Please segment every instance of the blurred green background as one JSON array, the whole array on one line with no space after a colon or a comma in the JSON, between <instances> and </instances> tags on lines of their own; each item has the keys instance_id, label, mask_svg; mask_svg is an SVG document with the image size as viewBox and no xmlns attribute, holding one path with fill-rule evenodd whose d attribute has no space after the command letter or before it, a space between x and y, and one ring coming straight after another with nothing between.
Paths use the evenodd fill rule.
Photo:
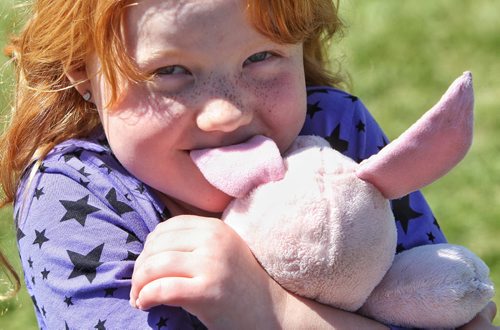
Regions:
<instances>
[{"instance_id":1,"label":"blurred green background","mask_svg":"<svg viewBox=\"0 0 500 330\"><path fill-rule=\"evenodd\" d=\"M467 246L480 256L489 265L494 283L500 286L500 22L499 18L500 4L499 0L422 0L418 1L374 0L341 1L341 13L347 27L344 37L332 44L332 57L351 77L351 92L360 97L372 112L392 140L436 102L451 82L465 70L473 71L476 97L475 134L473 146L464 161L444 178L423 190L450 242ZM16 298L0 304L0 329L37 329L31 301L24 289ZM0 0L0 45L4 46L8 35L19 27L22 20L22 9L13 9L14 5L22 3L14 0ZM0 247L20 271L10 208L4 208L0 213ZM8 60L3 56L0 61L0 108L2 112L9 111L9 101L12 91L11 68L3 64ZM498 316L494 324L500 325ZM495 301L500 305L498 294Z\"/></svg>"}]
</instances>

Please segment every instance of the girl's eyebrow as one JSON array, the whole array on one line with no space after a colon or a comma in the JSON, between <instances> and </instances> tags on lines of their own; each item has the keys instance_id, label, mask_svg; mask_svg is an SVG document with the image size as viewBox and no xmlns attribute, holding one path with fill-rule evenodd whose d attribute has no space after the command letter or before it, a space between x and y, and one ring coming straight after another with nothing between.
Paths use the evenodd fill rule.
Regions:
<instances>
[{"instance_id":1,"label":"girl's eyebrow","mask_svg":"<svg viewBox=\"0 0 500 330\"><path fill-rule=\"evenodd\" d=\"M165 49L163 50L159 50L151 52L144 56L138 56L135 60L137 64L140 68L148 68L152 66L158 65L167 58L170 63L170 61L174 62L184 57L180 55L181 52L177 50L171 49ZM170 64L176 64L172 63Z\"/></svg>"}]
</instances>

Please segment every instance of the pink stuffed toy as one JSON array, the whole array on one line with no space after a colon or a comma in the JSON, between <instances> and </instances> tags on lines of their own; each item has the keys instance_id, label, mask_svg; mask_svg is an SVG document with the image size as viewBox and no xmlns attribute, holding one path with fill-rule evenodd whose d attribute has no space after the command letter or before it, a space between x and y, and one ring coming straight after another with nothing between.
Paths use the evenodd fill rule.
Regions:
<instances>
[{"instance_id":1,"label":"pink stuffed toy","mask_svg":"<svg viewBox=\"0 0 500 330\"><path fill-rule=\"evenodd\" d=\"M467 71L453 83L438 103L400 137L372 157L358 164L334 150L322 138L310 136L298 137L283 159L273 141L259 135L241 145L193 151L191 156L209 182L224 192L236 197L223 213L223 220L237 231L269 274L282 286L292 292L344 310L356 311L387 324L425 328L452 328L467 323L489 302L494 293L487 266L475 255L463 247L447 244L426 245L408 250L395 256L397 233L389 199L399 198L432 182L445 174L464 157L472 141L473 109L472 75Z\"/></svg>"}]
</instances>

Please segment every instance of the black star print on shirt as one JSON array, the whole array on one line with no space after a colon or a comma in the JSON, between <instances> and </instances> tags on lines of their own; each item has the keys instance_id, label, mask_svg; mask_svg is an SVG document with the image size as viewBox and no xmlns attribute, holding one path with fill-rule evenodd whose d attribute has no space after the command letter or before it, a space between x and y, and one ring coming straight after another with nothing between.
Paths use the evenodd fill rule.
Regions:
<instances>
[{"instance_id":1,"label":"black star print on shirt","mask_svg":"<svg viewBox=\"0 0 500 330\"><path fill-rule=\"evenodd\" d=\"M157 212L158 217L160 222L162 222L172 217L170 211L165 207L161 213L159 213Z\"/></svg>"},{"instance_id":2,"label":"black star print on shirt","mask_svg":"<svg viewBox=\"0 0 500 330\"><path fill-rule=\"evenodd\" d=\"M137 242L141 242L135 233L134 233L128 229L124 227L117 224L115 225L122 230L127 233L127 235L126 244L137 241Z\"/></svg>"},{"instance_id":3,"label":"black star print on shirt","mask_svg":"<svg viewBox=\"0 0 500 330\"><path fill-rule=\"evenodd\" d=\"M311 95L320 93L321 94L328 94L329 92L329 90L327 89L315 89L313 90L307 90L307 96L311 96Z\"/></svg>"},{"instance_id":4,"label":"black star print on shirt","mask_svg":"<svg viewBox=\"0 0 500 330\"><path fill-rule=\"evenodd\" d=\"M41 163L39 167L38 166L38 171L41 173L45 173L48 168L49 167L46 167L44 163Z\"/></svg>"},{"instance_id":5,"label":"black star print on shirt","mask_svg":"<svg viewBox=\"0 0 500 330\"><path fill-rule=\"evenodd\" d=\"M114 292L118 289L116 288L107 288L105 289L105 293L104 297L112 297L114 296Z\"/></svg>"},{"instance_id":6,"label":"black star print on shirt","mask_svg":"<svg viewBox=\"0 0 500 330\"><path fill-rule=\"evenodd\" d=\"M126 240L126 244L130 243L135 241L140 242L139 238L133 233L132 232L128 232L128 235Z\"/></svg>"},{"instance_id":7,"label":"black star print on shirt","mask_svg":"<svg viewBox=\"0 0 500 330\"><path fill-rule=\"evenodd\" d=\"M41 249L42 245L49 240L45 235L46 229L44 229L44 230L40 232L37 230L35 230L36 237L33 243L33 245L35 244L39 244L39 248Z\"/></svg>"},{"instance_id":8,"label":"black star print on shirt","mask_svg":"<svg viewBox=\"0 0 500 330\"><path fill-rule=\"evenodd\" d=\"M97 325L94 328L98 330L104 330L107 328L104 325L106 321L106 320L101 321L99 318Z\"/></svg>"},{"instance_id":9,"label":"black star print on shirt","mask_svg":"<svg viewBox=\"0 0 500 330\"><path fill-rule=\"evenodd\" d=\"M321 111L323 110L319 105L320 101L315 102L317 103L309 104L308 102L307 107L307 113L311 119L313 118L316 113Z\"/></svg>"},{"instance_id":10,"label":"black star print on shirt","mask_svg":"<svg viewBox=\"0 0 500 330\"><path fill-rule=\"evenodd\" d=\"M326 139L332 147L334 149L342 153L344 153L348 148L348 141L344 140L340 138L340 124L337 125L337 126Z\"/></svg>"},{"instance_id":11,"label":"black star print on shirt","mask_svg":"<svg viewBox=\"0 0 500 330\"><path fill-rule=\"evenodd\" d=\"M104 263L100 261L101 254L104 246L104 243L91 250L87 255L81 254L73 251L67 250L70 259L74 266L72 271L68 278L69 279L84 275L90 283L95 279L98 267Z\"/></svg>"},{"instance_id":12,"label":"black star print on shirt","mask_svg":"<svg viewBox=\"0 0 500 330\"><path fill-rule=\"evenodd\" d=\"M63 205L66 210L66 212L61 220L61 222L69 220L74 219L83 226L85 226L85 222L88 215L92 213L100 210L100 209L89 204L88 205L89 195L88 195L76 201L60 200L59 202Z\"/></svg>"},{"instance_id":13,"label":"black star print on shirt","mask_svg":"<svg viewBox=\"0 0 500 330\"><path fill-rule=\"evenodd\" d=\"M37 199L38 201L39 199L42 195L44 195L43 189L45 188L43 187L39 188L41 189L35 188L35 191L33 197Z\"/></svg>"},{"instance_id":14,"label":"black star print on shirt","mask_svg":"<svg viewBox=\"0 0 500 330\"><path fill-rule=\"evenodd\" d=\"M158 330L159 330L163 327L166 327L167 325L168 318L160 317L160 320L156 323L157 329Z\"/></svg>"},{"instance_id":15,"label":"black star print on shirt","mask_svg":"<svg viewBox=\"0 0 500 330\"><path fill-rule=\"evenodd\" d=\"M436 218L434 217L433 216L433 221L434 219L433 223L440 231L440 227L439 223L438 223Z\"/></svg>"},{"instance_id":16,"label":"black star print on shirt","mask_svg":"<svg viewBox=\"0 0 500 330\"><path fill-rule=\"evenodd\" d=\"M17 228L17 232L16 235L17 241L18 241L25 237L26 236L23 231L19 228Z\"/></svg>"},{"instance_id":17,"label":"black star print on shirt","mask_svg":"<svg viewBox=\"0 0 500 330\"><path fill-rule=\"evenodd\" d=\"M36 310L40 311L40 310L37 303L36 298L33 294L31 297L30 295L33 304L36 309Z\"/></svg>"},{"instance_id":18,"label":"black star print on shirt","mask_svg":"<svg viewBox=\"0 0 500 330\"><path fill-rule=\"evenodd\" d=\"M48 279L48 274L49 276L50 271L48 271L45 267L44 269L41 273L42 275L42 279Z\"/></svg>"},{"instance_id":19,"label":"black star print on shirt","mask_svg":"<svg viewBox=\"0 0 500 330\"><path fill-rule=\"evenodd\" d=\"M431 241L433 244L435 240L435 237L432 232L431 232L427 233L427 234L429 241Z\"/></svg>"},{"instance_id":20,"label":"black star print on shirt","mask_svg":"<svg viewBox=\"0 0 500 330\"><path fill-rule=\"evenodd\" d=\"M92 174L85 172L85 167L83 167L79 170L78 171L79 173L85 177L88 177Z\"/></svg>"},{"instance_id":21,"label":"black star print on shirt","mask_svg":"<svg viewBox=\"0 0 500 330\"><path fill-rule=\"evenodd\" d=\"M353 103L358 101L358 97L357 97L353 95L346 95L345 97L351 100Z\"/></svg>"},{"instance_id":22,"label":"black star print on shirt","mask_svg":"<svg viewBox=\"0 0 500 330\"><path fill-rule=\"evenodd\" d=\"M145 190L145 185L143 183L139 183L135 189L137 191L141 194L143 194L143 193Z\"/></svg>"},{"instance_id":23,"label":"black star print on shirt","mask_svg":"<svg viewBox=\"0 0 500 330\"><path fill-rule=\"evenodd\" d=\"M357 125L356 126L357 131L360 132L365 132L365 124L360 120L359 120Z\"/></svg>"},{"instance_id":24,"label":"black star print on shirt","mask_svg":"<svg viewBox=\"0 0 500 330\"><path fill-rule=\"evenodd\" d=\"M399 221L405 234L407 234L408 230L409 221L413 220L419 217L423 214L421 213L417 212L411 208L410 203L410 196L406 195L400 199L392 200L393 211L397 222Z\"/></svg>"},{"instance_id":25,"label":"black star print on shirt","mask_svg":"<svg viewBox=\"0 0 500 330\"><path fill-rule=\"evenodd\" d=\"M105 163L102 164L98 167L101 168L106 169L108 175L112 172L112 168L108 165Z\"/></svg>"},{"instance_id":26,"label":"black star print on shirt","mask_svg":"<svg viewBox=\"0 0 500 330\"><path fill-rule=\"evenodd\" d=\"M127 204L118 200L115 188L111 188L109 192L107 193L106 198L107 200L118 215L120 216L125 213L134 211L134 209L132 208Z\"/></svg>"},{"instance_id":27,"label":"black star print on shirt","mask_svg":"<svg viewBox=\"0 0 500 330\"><path fill-rule=\"evenodd\" d=\"M85 188L87 188L90 182L91 181L83 181L80 177L79 179L79 183Z\"/></svg>"},{"instance_id":28,"label":"black star print on shirt","mask_svg":"<svg viewBox=\"0 0 500 330\"><path fill-rule=\"evenodd\" d=\"M67 307L71 306L69 305L74 305L72 301L72 297L71 296L69 297L65 296L64 303L66 303Z\"/></svg>"},{"instance_id":29,"label":"black star print on shirt","mask_svg":"<svg viewBox=\"0 0 500 330\"><path fill-rule=\"evenodd\" d=\"M69 152L63 155L65 163L66 162L67 162L73 158L81 159L80 158L83 151L83 149L78 149L80 150L74 150L76 151Z\"/></svg>"},{"instance_id":30,"label":"black star print on shirt","mask_svg":"<svg viewBox=\"0 0 500 330\"><path fill-rule=\"evenodd\" d=\"M134 261L138 258L139 254L136 254L130 251L127 251L128 253L127 257L121 261Z\"/></svg>"}]
</instances>

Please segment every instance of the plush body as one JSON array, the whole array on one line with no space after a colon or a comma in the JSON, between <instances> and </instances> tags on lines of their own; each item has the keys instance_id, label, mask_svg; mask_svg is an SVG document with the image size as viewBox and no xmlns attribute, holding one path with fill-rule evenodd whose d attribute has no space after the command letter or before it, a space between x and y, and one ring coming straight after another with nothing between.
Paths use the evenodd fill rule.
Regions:
<instances>
[{"instance_id":1,"label":"plush body","mask_svg":"<svg viewBox=\"0 0 500 330\"><path fill-rule=\"evenodd\" d=\"M264 137L255 137L250 141L241 145L193 152L192 156L204 175L214 186L236 197L223 214L223 220L240 234L264 268L278 283L290 291L317 301L350 311L356 311L388 324L426 328L451 328L467 323L486 305L493 295L493 287L489 279L487 266L474 254L463 247L447 244L430 245L414 248L394 256L396 248L396 227L389 199L399 198L430 183L443 175L464 157L472 140L472 115L473 103L472 80L469 72L455 81L441 100L404 134L373 157L359 164L332 149L326 141L318 137L299 137L281 159L278 148ZM218 164L239 164L237 173L247 174L228 176Z\"/></svg>"}]
</instances>

